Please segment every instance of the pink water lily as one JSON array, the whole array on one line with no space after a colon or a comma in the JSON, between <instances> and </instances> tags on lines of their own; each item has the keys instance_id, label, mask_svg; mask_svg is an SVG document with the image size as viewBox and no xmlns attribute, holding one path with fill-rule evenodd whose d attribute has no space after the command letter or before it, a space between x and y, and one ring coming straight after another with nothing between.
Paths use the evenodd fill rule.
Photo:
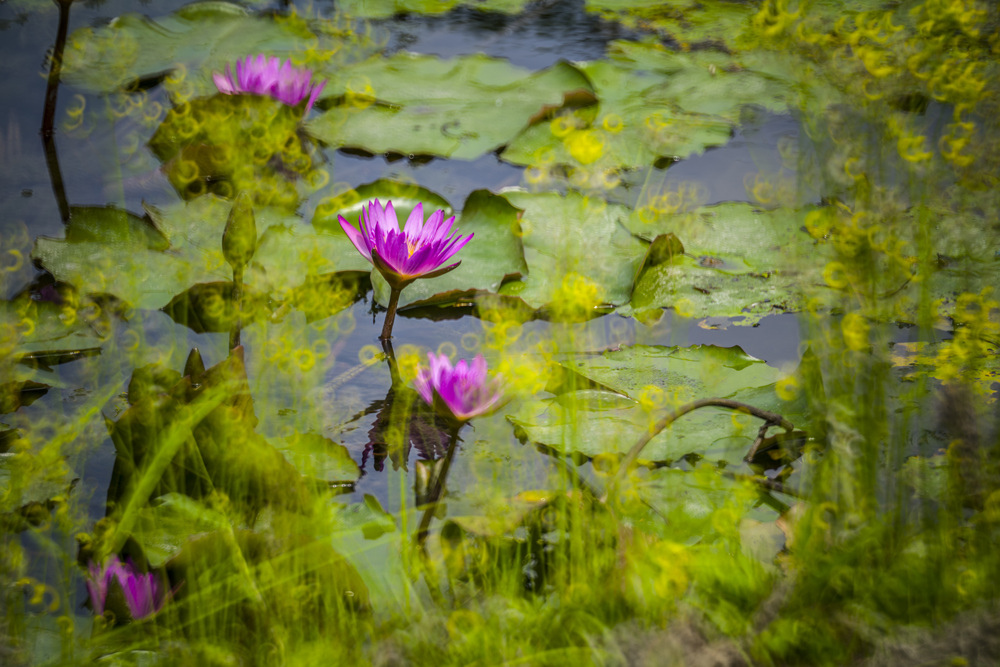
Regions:
<instances>
[{"instance_id":1,"label":"pink water lily","mask_svg":"<svg viewBox=\"0 0 1000 667\"><path fill-rule=\"evenodd\" d=\"M502 377L489 378L487 374L487 364L483 356L479 355L470 363L465 360L459 360L454 366L445 354L439 355L428 353L430 368L420 368L415 381L416 388L425 401L460 422L485 414L499 407L503 398Z\"/></svg>"},{"instance_id":2,"label":"pink water lily","mask_svg":"<svg viewBox=\"0 0 1000 667\"><path fill-rule=\"evenodd\" d=\"M279 57L266 57L263 53L255 56L249 56L236 62L236 73L235 78L228 63L225 73L213 72L213 79L219 91L225 94L254 94L268 96L294 107L308 97L305 113L309 112L326 84L326 81L313 82L311 70L294 67L289 59L283 63Z\"/></svg>"},{"instance_id":3,"label":"pink water lily","mask_svg":"<svg viewBox=\"0 0 1000 667\"><path fill-rule=\"evenodd\" d=\"M104 613L108 595L115 581L120 588L132 619L140 619L152 614L161 608L167 596L162 595L154 573L140 573L131 562L123 563L114 554L103 568L92 562L88 568L88 578L87 585L94 611L99 615Z\"/></svg>"},{"instance_id":4,"label":"pink water lily","mask_svg":"<svg viewBox=\"0 0 1000 667\"><path fill-rule=\"evenodd\" d=\"M384 207L377 198L363 208L359 221L360 231L356 230L343 216L338 216L341 226L359 252L375 266L391 286L401 289L418 278L429 278L441 275L457 267L459 262L440 268L442 264L456 254L472 238L473 234L464 237L452 232L454 216L445 220L443 210L437 210L424 223L422 203L418 203L411 212L402 231L399 228L396 213L390 200Z\"/></svg>"},{"instance_id":5,"label":"pink water lily","mask_svg":"<svg viewBox=\"0 0 1000 667\"><path fill-rule=\"evenodd\" d=\"M473 235L461 236L453 232L454 216L445 219L443 210L437 210L424 223L422 202L416 205L409 216L404 227L400 230L395 210L390 200L384 207L377 198L363 207L359 222L360 231L356 229L342 216L338 216L340 225L360 254L373 264L390 286L391 292L385 323L380 338L387 341L390 337L396 308L401 290L417 279L438 277L456 268L461 261L445 266L441 266L466 245Z\"/></svg>"}]
</instances>

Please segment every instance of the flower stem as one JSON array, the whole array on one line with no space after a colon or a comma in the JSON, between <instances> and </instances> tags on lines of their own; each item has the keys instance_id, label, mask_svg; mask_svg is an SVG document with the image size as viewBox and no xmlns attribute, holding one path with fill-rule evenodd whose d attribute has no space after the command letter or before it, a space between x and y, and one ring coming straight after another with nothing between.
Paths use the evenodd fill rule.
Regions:
<instances>
[{"instance_id":1,"label":"flower stem","mask_svg":"<svg viewBox=\"0 0 1000 667\"><path fill-rule=\"evenodd\" d=\"M387 312L385 318L382 332L379 338L384 341L390 340L401 289L391 287L391 292Z\"/></svg>"},{"instance_id":2,"label":"flower stem","mask_svg":"<svg viewBox=\"0 0 1000 667\"><path fill-rule=\"evenodd\" d=\"M452 427L449 446L439 473L435 478L429 496L432 500L422 516L416 535L417 543L422 546L426 539L431 521L439 502L455 451L457 449L458 435L463 423L457 423Z\"/></svg>"},{"instance_id":3,"label":"flower stem","mask_svg":"<svg viewBox=\"0 0 1000 667\"><path fill-rule=\"evenodd\" d=\"M232 298L234 313L234 319L231 325L229 345L230 351L241 344L241 335L242 321L241 321L243 301L243 266L238 266L233 268L233 283Z\"/></svg>"}]
</instances>

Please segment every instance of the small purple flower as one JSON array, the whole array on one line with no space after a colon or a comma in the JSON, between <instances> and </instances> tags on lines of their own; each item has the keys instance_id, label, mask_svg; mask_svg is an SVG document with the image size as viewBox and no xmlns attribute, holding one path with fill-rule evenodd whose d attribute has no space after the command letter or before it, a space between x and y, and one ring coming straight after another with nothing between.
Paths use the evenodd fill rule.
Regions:
<instances>
[{"instance_id":1,"label":"small purple flower","mask_svg":"<svg viewBox=\"0 0 1000 667\"><path fill-rule=\"evenodd\" d=\"M400 290L418 278L431 278L439 276L457 267L461 262L438 268L469 242L473 234L464 237L452 232L454 216L445 220L443 210L436 210L424 224L422 203L418 203L409 216L403 230L399 229L396 213L390 200L384 208L377 198L363 208L359 221L360 233L342 216L338 216L340 224L358 251L376 267L392 288Z\"/></svg>"},{"instance_id":2,"label":"small purple flower","mask_svg":"<svg viewBox=\"0 0 1000 667\"><path fill-rule=\"evenodd\" d=\"M103 614L112 583L116 581L121 589L126 604L133 620L144 618L158 611L165 601L166 596L161 594L159 585L153 573L140 573L131 562L123 563L114 554L103 569L91 561L88 568L89 574L87 585L94 610L99 615Z\"/></svg>"},{"instance_id":3,"label":"small purple flower","mask_svg":"<svg viewBox=\"0 0 1000 667\"><path fill-rule=\"evenodd\" d=\"M263 53L255 57L251 56L236 62L236 77L227 63L225 74L219 72L213 73L213 79L219 91L225 94L242 94L247 93L268 96L280 101L286 105L295 106L308 96L305 113L309 112L327 82L312 83L312 71L294 67L289 59L283 63L279 57L267 58Z\"/></svg>"},{"instance_id":4,"label":"small purple flower","mask_svg":"<svg viewBox=\"0 0 1000 667\"><path fill-rule=\"evenodd\" d=\"M415 383L417 390L427 403L450 415L459 422L465 422L472 418L486 413L498 407L502 399L502 378L498 376L492 379L487 377L487 363L481 354L470 363L462 359L453 366L447 356L428 353L430 368L419 368Z\"/></svg>"}]
</instances>

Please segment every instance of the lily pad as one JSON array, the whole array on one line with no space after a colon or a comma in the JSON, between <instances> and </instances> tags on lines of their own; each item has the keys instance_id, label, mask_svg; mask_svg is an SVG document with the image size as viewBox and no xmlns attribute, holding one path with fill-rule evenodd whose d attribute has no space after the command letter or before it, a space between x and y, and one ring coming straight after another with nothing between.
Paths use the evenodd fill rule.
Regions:
<instances>
[{"instance_id":1,"label":"lily pad","mask_svg":"<svg viewBox=\"0 0 1000 667\"><path fill-rule=\"evenodd\" d=\"M817 247L814 239L801 229L804 212L789 210L762 211L747 204L722 204L698 209L688 214L664 217L646 224L641 214L632 215L626 224L634 233L647 238L673 232L683 244L686 254L658 263L648 262L636 283L630 306L619 311L623 314L639 314L671 306L682 314L693 317L743 317L737 324L754 325L765 315L802 309L810 298L833 296L826 286L821 272L831 257L826 249Z\"/></svg>"},{"instance_id":2,"label":"lily pad","mask_svg":"<svg viewBox=\"0 0 1000 667\"><path fill-rule=\"evenodd\" d=\"M526 126L531 118L547 107L562 106L566 92L591 89L586 78L572 66L562 62L536 73L516 67L504 60L480 55L466 56L450 60L400 52L389 58L374 59L344 68L324 91L323 98L338 98L343 101L307 124L307 129L316 137L332 146L357 148L374 153L390 152L472 159L506 144ZM348 91L366 96L367 104L350 104Z\"/></svg>"},{"instance_id":3,"label":"lily pad","mask_svg":"<svg viewBox=\"0 0 1000 667\"><path fill-rule=\"evenodd\" d=\"M285 438L279 443L275 442L276 449L304 476L330 483L343 483L352 484L360 478L361 474L359 467L350 455L346 447L335 443L327 438L314 434L295 434Z\"/></svg>"},{"instance_id":4,"label":"lily pad","mask_svg":"<svg viewBox=\"0 0 1000 667\"><path fill-rule=\"evenodd\" d=\"M610 60L592 61L576 65L589 78L599 102L596 106L564 110L554 118L533 125L517 137L502 153L502 159L518 164L543 166L555 163L606 171L647 166L662 158L683 158L702 152L708 147L726 144L745 104L754 104L775 111L786 111L793 85L781 79L743 67L732 57L721 53L705 51L682 53L669 51L657 43L614 42L609 48Z\"/></svg>"},{"instance_id":5,"label":"lily pad","mask_svg":"<svg viewBox=\"0 0 1000 667\"><path fill-rule=\"evenodd\" d=\"M519 297L532 307L540 308L557 298L561 300L590 299L591 305L608 304L621 305L629 300L633 280L646 254L646 244L627 233L623 226L629 212L625 207L586 197L576 192L569 192L564 196L557 193L530 193L511 189L502 194L515 206L525 211L521 219L522 240L528 275L503 287L501 294ZM594 289L592 297L574 292L567 280L569 276L577 276Z\"/></svg>"},{"instance_id":6,"label":"lily pad","mask_svg":"<svg viewBox=\"0 0 1000 667\"><path fill-rule=\"evenodd\" d=\"M371 53L374 45L352 34L352 49L330 48L337 45L329 36L330 32L300 17L278 20L253 14L240 5L216 0L192 3L167 16L155 19L137 14L123 14L104 26L79 28L68 37L61 78L69 84L95 92L111 92L131 82L157 79L180 67L182 72L202 70L200 76L187 78L184 82L194 92L202 94L214 90L208 72L223 70L226 64L246 55L262 52L282 56L300 53L310 44L331 54L354 52Z\"/></svg>"},{"instance_id":7,"label":"lily pad","mask_svg":"<svg viewBox=\"0 0 1000 667\"><path fill-rule=\"evenodd\" d=\"M665 403L665 396L675 400L677 406L701 398L729 398L781 414L795 423L804 409L799 403L786 403L777 396L774 386L781 373L738 349L712 346L679 347L637 346L561 362L565 367L598 384L599 388L566 392L554 398L529 402L517 416L509 417L521 437L560 454L574 454L590 458L602 454L624 454L675 402ZM733 464L739 463L748 451L762 422L751 416L723 408L709 407L690 412L653 438L640 455L640 459L655 462L670 462L691 454Z\"/></svg>"},{"instance_id":8,"label":"lily pad","mask_svg":"<svg viewBox=\"0 0 1000 667\"><path fill-rule=\"evenodd\" d=\"M711 345L699 345L691 347L670 347L638 345L594 355L578 355L559 361L562 366L606 388L638 401L650 386L674 393L683 401L704 397L726 398L747 387L762 387L776 382L781 376L780 371L747 354L739 347L724 348Z\"/></svg>"},{"instance_id":9,"label":"lily pad","mask_svg":"<svg viewBox=\"0 0 1000 667\"><path fill-rule=\"evenodd\" d=\"M232 272L222 255L221 240L231 206L230 202L208 194L186 203L175 204L161 209L147 206L147 213L157 229L169 244L169 249L161 250L160 236L145 238L127 237L75 242L65 239L37 238L32 256L59 280L73 285L87 294L111 294L139 308L159 309L195 284L232 280ZM282 212L262 208L255 211L258 232L263 232L275 224L299 224L298 219ZM118 216L117 212L109 210L108 216Z\"/></svg>"}]
</instances>

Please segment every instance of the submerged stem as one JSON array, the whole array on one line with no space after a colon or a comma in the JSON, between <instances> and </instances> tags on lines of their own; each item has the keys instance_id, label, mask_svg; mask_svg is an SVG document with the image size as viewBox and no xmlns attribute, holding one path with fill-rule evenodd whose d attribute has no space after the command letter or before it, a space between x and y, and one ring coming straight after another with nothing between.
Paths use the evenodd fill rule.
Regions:
<instances>
[{"instance_id":1,"label":"submerged stem","mask_svg":"<svg viewBox=\"0 0 1000 667\"><path fill-rule=\"evenodd\" d=\"M386 341L390 339L398 303L399 297L401 293L401 289L390 287L391 291L390 298L381 335L379 336L380 340Z\"/></svg>"},{"instance_id":2,"label":"submerged stem","mask_svg":"<svg viewBox=\"0 0 1000 667\"><path fill-rule=\"evenodd\" d=\"M456 423L451 429L450 442L440 472L435 478L430 495L432 500L422 516L416 535L417 543L422 546L426 539L430 524L444 488L444 483L449 471L457 447L458 435L463 423Z\"/></svg>"}]
</instances>

